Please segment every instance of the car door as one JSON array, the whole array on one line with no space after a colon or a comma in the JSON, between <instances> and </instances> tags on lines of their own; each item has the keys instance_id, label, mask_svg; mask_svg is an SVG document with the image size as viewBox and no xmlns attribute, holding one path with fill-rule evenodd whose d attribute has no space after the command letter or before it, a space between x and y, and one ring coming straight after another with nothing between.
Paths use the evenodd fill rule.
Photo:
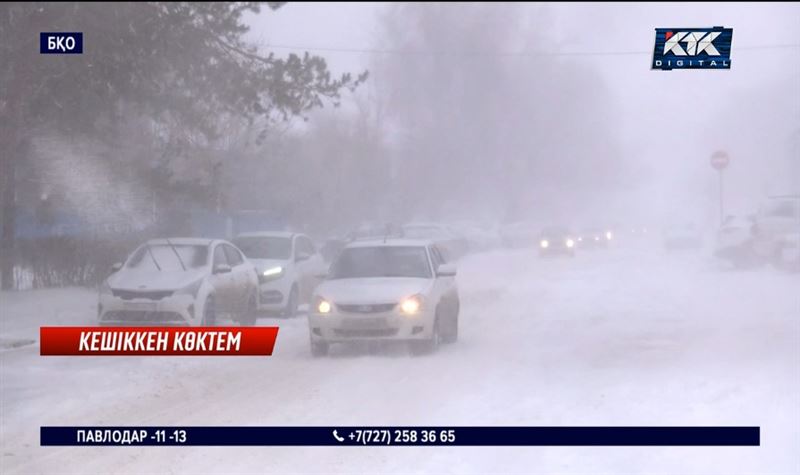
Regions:
<instances>
[{"instance_id":1,"label":"car door","mask_svg":"<svg viewBox=\"0 0 800 475\"><path fill-rule=\"evenodd\" d=\"M245 307L250 294L250 288L251 270L241 253L235 247L225 242L222 246L225 252L228 262L231 267L230 280L230 295L232 308L239 310Z\"/></svg>"},{"instance_id":2,"label":"car door","mask_svg":"<svg viewBox=\"0 0 800 475\"><path fill-rule=\"evenodd\" d=\"M212 270L211 283L215 290L215 301L217 309L226 312L230 312L233 299L231 295L233 285L231 276L232 272L224 273L214 273L214 270L221 265L226 265L230 266L224 248L222 244L218 244L213 247L212 262Z\"/></svg>"}]
</instances>

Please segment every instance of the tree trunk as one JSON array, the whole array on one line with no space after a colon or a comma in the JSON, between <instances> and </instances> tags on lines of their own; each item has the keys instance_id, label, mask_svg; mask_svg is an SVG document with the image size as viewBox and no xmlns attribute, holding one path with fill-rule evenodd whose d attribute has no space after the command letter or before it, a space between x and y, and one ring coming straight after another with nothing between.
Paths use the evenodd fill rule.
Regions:
<instances>
[{"instance_id":1,"label":"tree trunk","mask_svg":"<svg viewBox=\"0 0 800 475\"><path fill-rule=\"evenodd\" d=\"M15 257L14 243L16 235L16 177L17 163L22 147L16 146L11 134L2 134L5 136L0 140L0 155L2 155L2 192L0 192L0 201L2 205L2 230L0 242L0 278L3 290L14 289L14 276L13 272Z\"/></svg>"}]
</instances>

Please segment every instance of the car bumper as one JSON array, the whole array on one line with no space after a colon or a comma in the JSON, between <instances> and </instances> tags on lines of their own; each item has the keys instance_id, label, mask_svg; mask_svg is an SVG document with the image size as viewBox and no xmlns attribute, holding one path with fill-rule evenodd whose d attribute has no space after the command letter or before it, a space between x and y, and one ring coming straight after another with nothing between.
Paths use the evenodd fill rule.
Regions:
<instances>
[{"instance_id":1,"label":"car bumper","mask_svg":"<svg viewBox=\"0 0 800 475\"><path fill-rule=\"evenodd\" d=\"M265 282L259 284L259 300L258 309L264 311L281 311L286 307L289 294L291 290L291 282L283 279Z\"/></svg>"},{"instance_id":2,"label":"car bumper","mask_svg":"<svg viewBox=\"0 0 800 475\"><path fill-rule=\"evenodd\" d=\"M98 323L105 326L126 325L134 326L138 325L181 326L191 325L200 320L196 317L201 314L202 309L197 307L194 297L190 295L173 295L157 301L145 299L135 299L127 300L109 295L101 295L98 304Z\"/></svg>"},{"instance_id":3,"label":"car bumper","mask_svg":"<svg viewBox=\"0 0 800 475\"><path fill-rule=\"evenodd\" d=\"M312 341L333 343L340 342L365 341L373 341L377 340L390 341L424 340L432 338L432 333L434 318L433 314L424 311L416 315L404 315L392 310L391 312L361 314L338 312L327 314L310 313L308 318L310 337Z\"/></svg>"}]
</instances>

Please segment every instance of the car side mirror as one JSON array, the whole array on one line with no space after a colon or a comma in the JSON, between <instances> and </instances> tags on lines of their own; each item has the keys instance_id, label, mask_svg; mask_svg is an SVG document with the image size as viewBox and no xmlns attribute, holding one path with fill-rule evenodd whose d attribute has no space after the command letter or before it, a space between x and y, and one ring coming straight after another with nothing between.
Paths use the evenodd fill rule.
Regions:
<instances>
[{"instance_id":1,"label":"car side mirror","mask_svg":"<svg viewBox=\"0 0 800 475\"><path fill-rule=\"evenodd\" d=\"M298 253L295 258L295 262L301 262L310 259L311 255L306 253Z\"/></svg>"},{"instance_id":2,"label":"car side mirror","mask_svg":"<svg viewBox=\"0 0 800 475\"><path fill-rule=\"evenodd\" d=\"M457 270L454 264L445 263L440 265L439 266L436 273L438 277L451 277L457 275Z\"/></svg>"},{"instance_id":3,"label":"car side mirror","mask_svg":"<svg viewBox=\"0 0 800 475\"><path fill-rule=\"evenodd\" d=\"M112 264L111 268L112 272L116 272L120 270L122 268L122 264L121 262L117 262L113 264Z\"/></svg>"},{"instance_id":4,"label":"car side mirror","mask_svg":"<svg viewBox=\"0 0 800 475\"><path fill-rule=\"evenodd\" d=\"M227 264L219 264L213 267L213 274L221 274L230 273L232 270L231 266Z\"/></svg>"}]
</instances>

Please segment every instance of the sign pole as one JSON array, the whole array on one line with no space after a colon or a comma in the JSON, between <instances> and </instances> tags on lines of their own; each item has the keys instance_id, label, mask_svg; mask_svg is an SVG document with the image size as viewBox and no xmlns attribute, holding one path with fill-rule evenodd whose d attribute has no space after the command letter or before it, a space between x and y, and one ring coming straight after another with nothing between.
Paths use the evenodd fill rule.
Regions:
<instances>
[{"instance_id":1,"label":"sign pole","mask_svg":"<svg viewBox=\"0 0 800 475\"><path fill-rule=\"evenodd\" d=\"M724 222L724 207L723 178L723 168L718 171L719 175L719 208L720 226L722 226Z\"/></svg>"},{"instance_id":2,"label":"sign pole","mask_svg":"<svg viewBox=\"0 0 800 475\"><path fill-rule=\"evenodd\" d=\"M718 150L711 155L710 159L710 163L713 168L718 171L719 177L719 214L720 226L722 226L724 222L724 195L723 182L724 184L723 175L724 169L729 165L730 158L726 151Z\"/></svg>"}]
</instances>

